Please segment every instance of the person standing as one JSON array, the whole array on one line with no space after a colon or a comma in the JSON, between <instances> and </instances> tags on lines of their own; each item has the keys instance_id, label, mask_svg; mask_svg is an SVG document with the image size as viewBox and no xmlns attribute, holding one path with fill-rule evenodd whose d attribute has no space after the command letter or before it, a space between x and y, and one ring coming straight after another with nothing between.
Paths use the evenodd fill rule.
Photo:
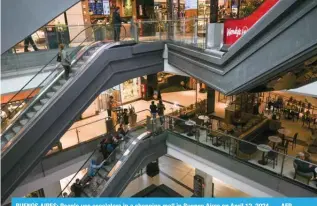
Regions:
<instances>
[{"instance_id":1,"label":"person standing","mask_svg":"<svg viewBox=\"0 0 317 206\"><path fill-rule=\"evenodd\" d=\"M162 100L159 100L159 102L157 106L157 109L160 120L161 125L163 125L164 121L164 113L165 109L166 109L164 104L163 104Z\"/></svg>"},{"instance_id":2,"label":"person standing","mask_svg":"<svg viewBox=\"0 0 317 206\"><path fill-rule=\"evenodd\" d=\"M152 101L150 106L150 110L152 117L153 120L156 119L157 111L157 106L156 106L154 101Z\"/></svg>"},{"instance_id":3,"label":"person standing","mask_svg":"<svg viewBox=\"0 0 317 206\"><path fill-rule=\"evenodd\" d=\"M116 7L115 11L113 13L113 18L114 34L114 40L115 42L120 41L121 25L122 22L126 22L125 23L127 22L123 20L120 16L120 8L118 7Z\"/></svg>"},{"instance_id":4,"label":"person standing","mask_svg":"<svg viewBox=\"0 0 317 206\"><path fill-rule=\"evenodd\" d=\"M111 117L111 115L113 104L114 103L113 96L110 96L107 103L107 109L108 117Z\"/></svg>"},{"instance_id":5,"label":"person standing","mask_svg":"<svg viewBox=\"0 0 317 206\"><path fill-rule=\"evenodd\" d=\"M61 63L64 69L65 73L64 72L65 76L65 79L68 80L71 67L70 68L71 63L67 52L64 49L64 45L62 44L60 44L60 50L59 54L61 59Z\"/></svg>"},{"instance_id":6,"label":"person standing","mask_svg":"<svg viewBox=\"0 0 317 206\"><path fill-rule=\"evenodd\" d=\"M24 52L29 52L28 48L29 46L29 44L31 44L34 50L34 51L38 51L38 49L36 45L33 40L32 36L31 35L27 37L24 39Z\"/></svg>"},{"instance_id":7,"label":"person standing","mask_svg":"<svg viewBox=\"0 0 317 206\"><path fill-rule=\"evenodd\" d=\"M128 110L126 109L124 109L123 118L123 126L124 124L123 128L125 132L126 133L127 133L129 129L128 124L129 126L129 119Z\"/></svg>"},{"instance_id":8,"label":"person standing","mask_svg":"<svg viewBox=\"0 0 317 206\"><path fill-rule=\"evenodd\" d=\"M75 183L71 186L71 190L74 194L75 197L81 197L82 188L80 184L80 180L78 179L76 179Z\"/></svg>"}]
</instances>

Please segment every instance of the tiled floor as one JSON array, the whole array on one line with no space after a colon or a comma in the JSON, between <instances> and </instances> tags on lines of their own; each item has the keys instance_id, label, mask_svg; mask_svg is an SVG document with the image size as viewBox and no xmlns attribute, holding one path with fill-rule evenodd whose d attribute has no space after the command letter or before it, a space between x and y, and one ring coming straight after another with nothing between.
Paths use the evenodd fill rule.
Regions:
<instances>
[{"instance_id":1,"label":"tiled floor","mask_svg":"<svg viewBox=\"0 0 317 206\"><path fill-rule=\"evenodd\" d=\"M160 174L152 178L145 174L144 174L131 182L124 191L121 196L124 197L130 197L154 183L156 185L164 184L183 196L186 197L190 197L194 194L192 193L193 187L193 180L195 173L195 168L180 161L173 158L166 156L162 156L159 160L160 171L162 171ZM228 185L217 179L213 178L215 186L215 192L214 190L215 197L248 197L248 195ZM183 184L187 186L183 186ZM181 182L181 184L178 183Z\"/></svg>"}]
</instances>

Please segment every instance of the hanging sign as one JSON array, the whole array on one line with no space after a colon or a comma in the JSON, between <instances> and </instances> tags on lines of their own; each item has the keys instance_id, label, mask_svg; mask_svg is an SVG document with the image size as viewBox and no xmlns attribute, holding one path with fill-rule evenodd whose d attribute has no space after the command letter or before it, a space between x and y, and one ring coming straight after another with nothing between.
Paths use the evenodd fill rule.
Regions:
<instances>
[{"instance_id":1,"label":"hanging sign","mask_svg":"<svg viewBox=\"0 0 317 206\"><path fill-rule=\"evenodd\" d=\"M279 0L265 0L252 14L244 18L240 19L233 19L225 20L224 25L224 44L230 45L233 44L251 28L254 24L272 8L278 1Z\"/></svg>"}]
</instances>

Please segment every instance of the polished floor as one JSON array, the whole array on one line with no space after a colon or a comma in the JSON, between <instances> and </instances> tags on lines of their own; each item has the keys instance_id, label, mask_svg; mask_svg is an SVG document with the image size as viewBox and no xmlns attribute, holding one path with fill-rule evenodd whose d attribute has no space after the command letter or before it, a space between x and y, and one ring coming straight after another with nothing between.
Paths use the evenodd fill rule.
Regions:
<instances>
[{"instance_id":1,"label":"polished floor","mask_svg":"<svg viewBox=\"0 0 317 206\"><path fill-rule=\"evenodd\" d=\"M107 116L107 111L102 111L97 115L75 122L67 132L61 137L60 141L63 149L68 148L82 142L84 142L106 133L105 119ZM167 102L164 103L166 108L165 114L169 114L179 108L174 106L175 103L184 106L188 106L196 102L196 94L194 89L189 91L176 92L170 93L162 94L162 99ZM146 119L146 116L150 115L149 111L142 111L149 108L151 101L139 100L127 105L124 105L124 108L128 108L131 104L137 113L137 121L141 121ZM198 94L198 100L206 99L206 94Z\"/></svg>"},{"instance_id":2,"label":"polished floor","mask_svg":"<svg viewBox=\"0 0 317 206\"><path fill-rule=\"evenodd\" d=\"M130 197L142 190L153 184L158 186L159 185L164 184L169 187L176 192L180 194L185 197L191 197L193 194L193 180L195 173L195 168L188 165L183 162L168 156L162 156L159 160L160 173L156 176L152 178L145 174L144 174L130 182L120 197ZM224 183L220 180L213 178L215 186L214 197L249 197L249 195L242 192L236 189L231 186Z\"/></svg>"}]
</instances>

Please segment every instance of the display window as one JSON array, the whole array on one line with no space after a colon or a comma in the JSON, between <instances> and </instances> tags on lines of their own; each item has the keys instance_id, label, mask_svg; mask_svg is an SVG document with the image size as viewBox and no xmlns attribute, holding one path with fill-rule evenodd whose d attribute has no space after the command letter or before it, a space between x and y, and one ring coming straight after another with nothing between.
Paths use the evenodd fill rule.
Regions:
<instances>
[{"instance_id":1,"label":"display window","mask_svg":"<svg viewBox=\"0 0 317 206\"><path fill-rule=\"evenodd\" d=\"M120 85L122 102L123 104L127 102L133 101L138 99L141 98L141 79L139 78L133 78L135 79L131 79L125 82Z\"/></svg>"}]
</instances>

